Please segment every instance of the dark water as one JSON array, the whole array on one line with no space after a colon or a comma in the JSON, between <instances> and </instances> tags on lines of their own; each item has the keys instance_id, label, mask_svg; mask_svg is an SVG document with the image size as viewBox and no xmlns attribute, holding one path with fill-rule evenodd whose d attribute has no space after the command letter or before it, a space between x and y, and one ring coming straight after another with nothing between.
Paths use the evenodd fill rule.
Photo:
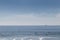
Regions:
<instances>
[{"instance_id":1,"label":"dark water","mask_svg":"<svg viewBox=\"0 0 60 40\"><path fill-rule=\"evenodd\" d=\"M0 26L0 40L60 40L60 26Z\"/></svg>"}]
</instances>

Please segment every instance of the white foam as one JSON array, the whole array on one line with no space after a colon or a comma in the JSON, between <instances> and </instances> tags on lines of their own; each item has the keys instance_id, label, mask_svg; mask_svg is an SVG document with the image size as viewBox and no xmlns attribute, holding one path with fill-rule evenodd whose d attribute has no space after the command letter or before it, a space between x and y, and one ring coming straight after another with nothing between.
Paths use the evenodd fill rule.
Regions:
<instances>
[{"instance_id":1,"label":"white foam","mask_svg":"<svg viewBox=\"0 0 60 40\"><path fill-rule=\"evenodd\" d=\"M38 39L43 40L60 40L60 38L56 37L41 37Z\"/></svg>"},{"instance_id":2,"label":"white foam","mask_svg":"<svg viewBox=\"0 0 60 40\"><path fill-rule=\"evenodd\" d=\"M0 38L0 40L60 40L60 38L58 37L36 37L30 36L32 37L26 36L28 37L8 37Z\"/></svg>"},{"instance_id":3,"label":"white foam","mask_svg":"<svg viewBox=\"0 0 60 40\"><path fill-rule=\"evenodd\" d=\"M43 37L38 38L41 40L43 40Z\"/></svg>"},{"instance_id":4,"label":"white foam","mask_svg":"<svg viewBox=\"0 0 60 40\"><path fill-rule=\"evenodd\" d=\"M17 40L15 38L12 40Z\"/></svg>"}]
</instances>

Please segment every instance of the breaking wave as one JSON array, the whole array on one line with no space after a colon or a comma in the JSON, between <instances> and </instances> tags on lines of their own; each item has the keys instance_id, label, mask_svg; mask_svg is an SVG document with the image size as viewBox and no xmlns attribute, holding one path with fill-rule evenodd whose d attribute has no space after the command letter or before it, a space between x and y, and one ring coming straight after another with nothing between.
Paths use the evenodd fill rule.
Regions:
<instances>
[{"instance_id":1,"label":"breaking wave","mask_svg":"<svg viewBox=\"0 0 60 40\"><path fill-rule=\"evenodd\" d=\"M60 40L60 38L58 37L44 37L32 36L25 36L27 37L23 36L25 37L0 37L0 40Z\"/></svg>"}]
</instances>

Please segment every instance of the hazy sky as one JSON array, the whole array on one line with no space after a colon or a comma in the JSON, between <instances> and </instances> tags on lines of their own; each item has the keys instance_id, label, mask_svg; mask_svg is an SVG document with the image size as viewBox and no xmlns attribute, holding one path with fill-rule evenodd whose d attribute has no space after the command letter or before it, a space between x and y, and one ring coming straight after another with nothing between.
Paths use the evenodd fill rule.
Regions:
<instances>
[{"instance_id":1,"label":"hazy sky","mask_svg":"<svg viewBox=\"0 0 60 40\"><path fill-rule=\"evenodd\" d=\"M60 25L60 0L0 0L0 25Z\"/></svg>"}]
</instances>

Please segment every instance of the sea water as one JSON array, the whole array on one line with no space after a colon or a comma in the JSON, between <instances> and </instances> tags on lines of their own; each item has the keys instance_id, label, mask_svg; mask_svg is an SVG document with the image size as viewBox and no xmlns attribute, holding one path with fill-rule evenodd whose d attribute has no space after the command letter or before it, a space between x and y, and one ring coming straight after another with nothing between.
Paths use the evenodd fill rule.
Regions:
<instances>
[{"instance_id":1,"label":"sea water","mask_svg":"<svg viewBox=\"0 0 60 40\"><path fill-rule=\"evenodd\" d=\"M0 40L60 40L60 27L51 26L49 27L42 27L38 26L37 28L37 26L33 27L35 26L29 27L31 26L28 27L24 26L26 27L22 27L18 26L20 27L14 26L16 27L12 26L13 27L9 26L5 27L7 26L3 27L0 27Z\"/></svg>"},{"instance_id":2,"label":"sea water","mask_svg":"<svg viewBox=\"0 0 60 40\"><path fill-rule=\"evenodd\" d=\"M0 40L60 40L60 37L42 37L36 36L38 37L34 36L22 36L24 37L19 36L21 37L0 37Z\"/></svg>"}]
</instances>

